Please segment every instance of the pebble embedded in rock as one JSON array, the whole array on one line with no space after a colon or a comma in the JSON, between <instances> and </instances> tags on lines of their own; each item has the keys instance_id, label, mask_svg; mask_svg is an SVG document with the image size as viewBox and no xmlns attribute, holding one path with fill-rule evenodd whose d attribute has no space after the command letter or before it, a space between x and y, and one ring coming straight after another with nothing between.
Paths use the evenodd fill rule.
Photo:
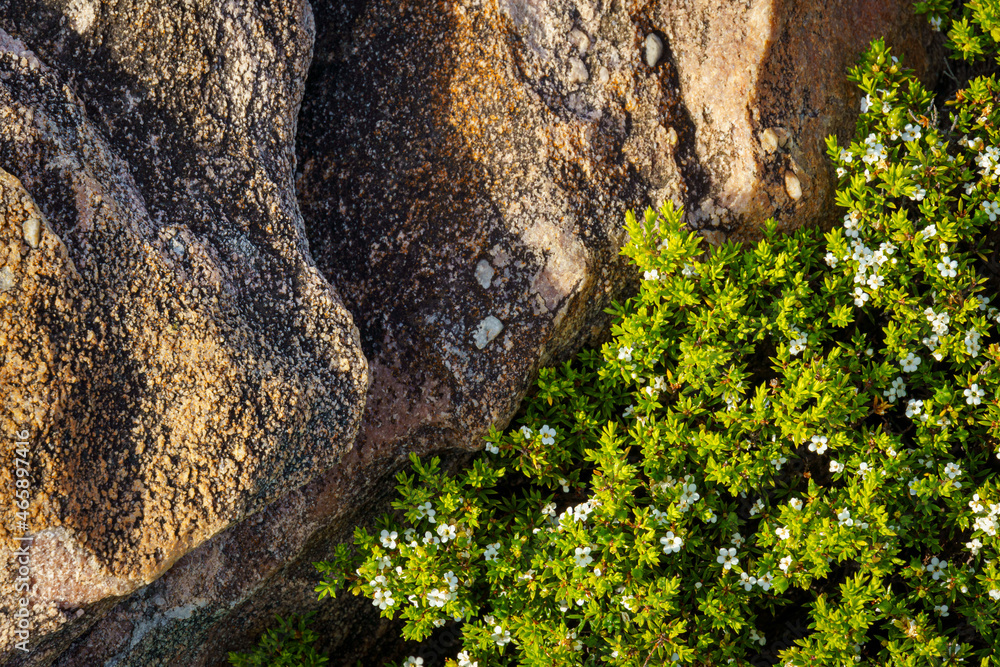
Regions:
<instances>
[{"instance_id":1,"label":"pebble embedded in rock","mask_svg":"<svg viewBox=\"0 0 1000 667\"><path fill-rule=\"evenodd\" d=\"M778 149L778 139L777 135L773 129L769 128L760 133L760 141L762 146L767 153L772 153Z\"/></svg>"},{"instance_id":2,"label":"pebble embedded in rock","mask_svg":"<svg viewBox=\"0 0 1000 667\"><path fill-rule=\"evenodd\" d=\"M610 78L610 74L608 68L604 66L601 66L598 73L597 79L598 83L602 84L606 84Z\"/></svg>"},{"instance_id":3,"label":"pebble embedded in rock","mask_svg":"<svg viewBox=\"0 0 1000 667\"><path fill-rule=\"evenodd\" d=\"M569 42L577 49L578 55L582 56L585 55L589 48L590 44L590 37L580 29L574 28L569 34Z\"/></svg>"},{"instance_id":4,"label":"pebble embedded in rock","mask_svg":"<svg viewBox=\"0 0 1000 667\"><path fill-rule=\"evenodd\" d=\"M784 175L785 187L786 192L791 199L797 201L802 197L802 191L800 182L797 176L791 171L786 171Z\"/></svg>"},{"instance_id":5,"label":"pebble embedded in rock","mask_svg":"<svg viewBox=\"0 0 1000 667\"><path fill-rule=\"evenodd\" d=\"M31 248L37 248L40 242L41 226L41 221L37 215L31 215L22 223L22 229L24 240Z\"/></svg>"},{"instance_id":6,"label":"pebble embedded in rock","mask_svg":"<svg viewBox=\"0 0 1000 667\"><path fill-rule=\"evenodd\" d=\"M503 329L503 324L495 317L491 315L482 320L474 333L474 341L477 348L482 349L486 347Z\"/></svg>"},{"instance_id":7,"label":"pebble embedded in rock","mask_svg":"<svg viewBox=\"0 0 1000 667\"><path fill-rule=\"evenodd\" d=\"M659 36L652 33L647 36L645 43L645 58L649 67L654 67L659 61L663 52L663 43Z\"/></svg>"},{"instance_id":8,"label":"pebble embedded in rock","mask_svg":"<svg viewBox=\"0 0 1000 667\"><path fill-rule=\"evenodd\" d=\"M476 266L475 275L478 282L484 288L489 288L494 274L494 270L488 261L484 260L480 260Z\"/></svg>"},{"instance_id":9,"label":"pebble embedded in rock","mask_svg":"<svg viewBox=\"0 0 1000 667\"><path fill-rule=\"evenodd\" d=\"M6 292L13 288L15 283L13 271L8 267L5 266L3 269L0 269L0 292Z\"/></svg>"},{"instance_id":10,"label":"pebble embedded in rock","mask_svg":"<svg viewBox=\"0 0 1000 667\"><path fill-rule=\"evenodd\" d=\"M589 78L589 73L584 63L579 58L573 57L569 59L570 69L568 79L571 84L586 82Z\"/></svg>"}]
</instances>

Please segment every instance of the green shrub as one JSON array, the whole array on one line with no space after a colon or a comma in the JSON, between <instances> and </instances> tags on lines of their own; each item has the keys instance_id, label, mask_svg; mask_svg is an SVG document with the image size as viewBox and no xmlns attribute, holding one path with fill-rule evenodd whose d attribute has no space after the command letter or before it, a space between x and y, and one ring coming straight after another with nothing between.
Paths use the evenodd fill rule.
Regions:
<instances>
[{"instance_id":1,"label":"green shrub","mask_svg":"<svg viewBox=\"0 0 1000 667\"><path fill-rule=\"evenodd\" d=\"M228 656L229 662L236 667L319 667L328 663L328 657L318 652L313 645L318 640L318 635L306 627L315 613L310 613L285 619L276 616L278 627L267 630L256 647L248 655L230 651Z\"/></svg>"},{"instance_id":2,"label":"green shrub","mask_svg":"<svg viewBox=\"0 0 1000 667\"><path fill-rule=\"evenodd\" d=\"M333 562L321 563L320 598L344 588L371 597L384 616L405 618L405 637L420 640L445 623L462 622L464 646L457 665L740 665L765 654L786 619L802 616L809 630L776 655L785 665L891 664L895 665L992 664L1000 611L998 440L1000 436L998 310L988 305L998 275L996 218L1000 216L997 81L975 79L951 102L952 116L938 127L930 93L877 41L850 75L864 94L855 142L843 147L827 142L840 177L837 204L845 209L844 224L824 236L807 229L779 237L771 224L757 245L707 248L671 205L626 220L630 240L623 251L645 276L638 295L614 308L613 342L539 375L537 390L509 430L489 434L486 452L460 475L442 475L436 461L413 460L413 474L400 474L395 516L384 517L377 535L356 531L356 553L342 546ZM949 34L956 53L996 52L995 1L961 7ZM941 24L949 3L927 2L920 9Z\"/></svg>"}]
</instances>

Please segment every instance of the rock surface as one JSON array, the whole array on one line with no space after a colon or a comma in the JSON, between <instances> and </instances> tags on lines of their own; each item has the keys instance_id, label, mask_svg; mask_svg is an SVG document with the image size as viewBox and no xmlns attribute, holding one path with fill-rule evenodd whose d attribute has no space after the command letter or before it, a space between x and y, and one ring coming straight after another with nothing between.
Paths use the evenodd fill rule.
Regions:
<instances>
[{"instance_id":1,"label":"rock surface","mask_svg":"<svg viewBox=\"0 0 1000 667\"><path fill-rule=\"evenodd\" d=\"M119 597L153 581L192 548L335 464L355 439L368 385L367 366L351 316L311 260L292 184L296 119L313 37L309 5L292 2L268 9L212 1L175 3L0 3L0 260L6 277L0 297L0 379L4 400L0 416L6 465L0 469L0 488L14 488L14 432L27 431L31 503L23 523L9 501L0 508L0 555L7 572L17 572L13 537L30 534L31 659L40 665ZM0 624L0 660L19 665L27 656L14 649L13 623ZM11 577L0 578L0 617L13 619L18 597Z\"/></svg>"},{"instance_id":2,"label":"rock surface","mask_svg":"<svg viewBox=\"0 0 1000 667\"><path fill-rule=\"evenodd\" d=\"M773 214L786 226L821 222L830 215L831 169L822 153L825 134L850 135L859 96L844 80L845 70L872 38L885 34L907 64L929 74L925 45L929 34L903 0L782 1L668 0L643 4L618 0L471 0L430 2L316 2L316 47L299 122L297 187L316 265L338 290L360 329L361 345L371 364L372 389L359 436L341 464L187 554L160 579L113 606L113 599L91 606L84 617L92 627L53 664L70 666L224 665L226 650L245 649L278 613L319 609L325 646L340 664L374 664L387 636L366 600L315 601L313 561L329 558L334 544L349 538L351 527L377 514L408 451L474 450L487 426L508 420L540 364L562 357L604 330L603 308L636 279L618 255L625 209L671 199L687 206L691 222L716 241L727 234L752 237L759 222ZM107 126L113 144L132 161L184 157L210 120L196 122L182 114L156 142L132 124L127 94L117 108L88 101L90 117ZM46 48L45 58L85 83L76 59L89 53L85 37L111 10L76 0L37 12L66 16L44 24L22 9L14 34L45 45L79 26L83 47L72 40ZM187 98L173 90L162 97L156 67L135 66L128 78L149 87L125 92L155 96L156 104L135 106L136 118ZM184 32L183 3L138 12L159 30ZM155 200L176 214L192 215L187 185ZM220 217L246 204L228 189L210 203ZM663 49L653 68L646 61L648 35L659 38ZM264 50L262 56L266 71L292 67ZM204 228L207 241L229 238L223 224ZM259 195L259 182L242 179L240 193ZM93 94L122 84L109 73ZM259 151L275 150L263 133L252 143ZM228 4L196 16L240 13ZM200 77L195 56L177 66ZM195 138L163 146L171 132ZM270 44L283 55L290 45L276 38ZM143 63L142 48L122 61ZM269 196L289 196L280 181ZM165 49L148 37L144 49ZM286 119L277 137L295 129ZM296 16L296 5L275 12ZM111 31L102 40L123 39Z\"/></svg>"}]
</instances>

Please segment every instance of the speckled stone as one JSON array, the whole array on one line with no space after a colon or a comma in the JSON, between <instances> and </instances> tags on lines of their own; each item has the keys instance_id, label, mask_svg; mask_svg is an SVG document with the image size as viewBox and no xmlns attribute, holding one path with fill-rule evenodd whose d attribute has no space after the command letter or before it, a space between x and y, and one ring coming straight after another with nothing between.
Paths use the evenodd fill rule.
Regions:
<instances>
[{"instance_id":1,"label":"speckled stone","mask_svg":"<svg viewBox=\"0 0 1000 667\"><path fill-rule=\"evenodd\" d=\"M13 502L0 503L0 560L6 573L16 572L13 536L31 535L31 653L13 648L15 623L0 622L0 664L48 664L117 600L154 581L192 549L335 465L356 439L368 385L367 364L352 317L310 256L292 183L294 129L312 42L311 13L302 1L266 5L195 0L187 3L0 3L0 338L1 452L10 465L0 466L0 488L14 488L14 432L26 431L33 480L26 530L16 525ZM13 620L19 596L11 576L0 577L0 617ZM167 619L183 621L185 601Z\"/></svg>"}]
</instances>

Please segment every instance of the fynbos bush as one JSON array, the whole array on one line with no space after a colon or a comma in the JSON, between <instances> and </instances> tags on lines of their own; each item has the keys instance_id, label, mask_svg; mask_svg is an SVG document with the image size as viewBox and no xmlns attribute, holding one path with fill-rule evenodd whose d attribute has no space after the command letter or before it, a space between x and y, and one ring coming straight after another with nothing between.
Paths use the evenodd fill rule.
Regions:
<instances>
[{"instance_id":1,"label":"fynbos bush","mask_svg":"<svg viewBox=\"0 0 1000 667\"><path fill-rule=\"evenodd\" d=\"M776 656L786 665L991 663L1000 615L998 440L1000 436L998 311L989 302L996 289L1000 166L998 84L993 77L973 81L953 99L940 123L929 92L877 41L850 75L863 92L855 142L827 142L841 182L836 201L844 210L843 225L823 236L810 229L779 237L770 225L757 245L708 248L671 205L626 220L630 240L623 250L644 277L638 296L614 307L613 341L539 377L536 392L510 430L490 433L484 455L455 477L441 474L436 460L419 462L399 478L399 499L374 535L358 529L354 552L342 547L334 562L322 563L321 597L345 588L370 597L386 616L403 617L406 637L420 640L441 624L460 621L465 641L457 665L742 665L765 651L784 618L806 617L807 633ZM996 54L998 2L972 2L948 19L949 3L928 2L919 7L939 27L947 20L951 46L959 55Z\"/></svg>"}]
</instances>

